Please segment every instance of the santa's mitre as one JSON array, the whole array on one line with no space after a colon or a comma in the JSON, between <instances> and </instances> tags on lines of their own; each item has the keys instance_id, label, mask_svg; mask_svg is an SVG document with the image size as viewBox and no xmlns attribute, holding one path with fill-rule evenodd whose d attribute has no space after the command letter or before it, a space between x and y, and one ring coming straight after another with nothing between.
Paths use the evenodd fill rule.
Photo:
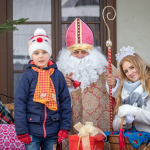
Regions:
<instances>
[{"instance_id":1,"label":"santa's mitre","mask_svg":"<svg viewBox=\"0 0 150 150\"><path fill-rule=\"evenodd\" d=\"M84 50L92 50L93 48L93 33L89 26L79 18L76 18L71 24L68 28L66 32L66 45L68 50L70 51L79 50L77 49Z\"/></svg>"}]
</instances>

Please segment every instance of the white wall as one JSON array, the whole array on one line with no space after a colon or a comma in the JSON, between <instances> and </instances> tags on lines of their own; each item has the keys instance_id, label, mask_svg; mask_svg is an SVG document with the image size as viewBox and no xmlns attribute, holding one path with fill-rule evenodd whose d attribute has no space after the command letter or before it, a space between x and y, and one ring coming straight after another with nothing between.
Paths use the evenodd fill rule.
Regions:
<instances>
[{"instance_id":1,"label":"white wall","mask_svg":"<svg viewBox=\"0 0 150 150\"><path fill-rule=\"evenodd\" d=\"M130 46L134 47L135 52L138 54L150 65L150 0L116 0L117 21L117 52L119 52L121 47L126 46Z\"/></svg>"}]
</instances>

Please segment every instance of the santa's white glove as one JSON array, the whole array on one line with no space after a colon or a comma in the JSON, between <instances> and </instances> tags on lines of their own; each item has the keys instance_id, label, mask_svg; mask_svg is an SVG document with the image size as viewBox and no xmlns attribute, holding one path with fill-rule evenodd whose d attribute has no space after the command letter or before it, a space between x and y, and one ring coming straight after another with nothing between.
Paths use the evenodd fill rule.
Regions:
<instances>
[{"instance_id":1,"label":"santa's white glove","mask_svg":"<svg viewBox=\"0 0 150 150\"><path fill-rule=\"evenodd\" d=\"M118 112L118 116L122 118L123 117L127 115L133 115L135 118L136 114L136 107L126 104L121 106L120 105Z\"/></svg>"}]
</instances>

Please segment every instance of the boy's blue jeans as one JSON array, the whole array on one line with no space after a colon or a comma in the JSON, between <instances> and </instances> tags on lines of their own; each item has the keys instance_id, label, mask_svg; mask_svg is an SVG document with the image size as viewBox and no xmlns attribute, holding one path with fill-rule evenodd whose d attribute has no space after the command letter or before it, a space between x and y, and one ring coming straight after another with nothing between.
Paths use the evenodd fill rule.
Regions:
<instances>
[{"instance_id":1,"label":"boy's blue jeans","mask_svg":"<svg viewBox=\"0 0 150 150\"><path fill-rule=\"evenodd\" d=\"M25 146L26 150L40 150L40 146L41 146L41 150L56 150L57 142L57 136L55 136L47 138L43 138L31 135L30 134L31 139L31 143L29 144L25 144Z\"/></svg>"}]
</instances>

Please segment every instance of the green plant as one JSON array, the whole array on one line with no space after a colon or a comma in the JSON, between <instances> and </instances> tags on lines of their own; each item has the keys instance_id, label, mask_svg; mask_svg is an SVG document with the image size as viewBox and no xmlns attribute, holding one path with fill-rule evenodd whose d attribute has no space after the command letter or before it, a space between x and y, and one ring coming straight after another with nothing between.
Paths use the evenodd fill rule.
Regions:
<instances>
[{"instance_id":1,"label":"green plant","mask_svg":"<svg viewBox=\"0 0 150 150\"><path fill-rule=\"evenodd\" d=\"M14 20L8 19L6 23L1 25L0 26L0 35L5 35L6 32L10 32L12 30L13 31L18 30L17 27L13 26L14 25L24 24L26 21L27 20L30 18L21 18L17 20Z\"/></svg>"}]
</instances>

